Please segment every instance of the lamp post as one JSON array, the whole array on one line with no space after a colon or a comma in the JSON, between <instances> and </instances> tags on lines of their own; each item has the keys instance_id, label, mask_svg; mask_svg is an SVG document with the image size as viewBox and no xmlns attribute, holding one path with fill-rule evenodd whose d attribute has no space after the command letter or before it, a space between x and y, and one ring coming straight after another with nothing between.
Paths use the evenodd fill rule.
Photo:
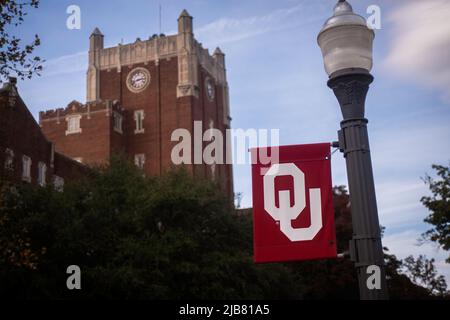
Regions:
<instances>
[{"instance_id":1,"label":"lamp post","mask_svg":"<svg viewBox=\"0 0 450 320\"><path fill-rule=\"evenodd\" d=\"M365 100L369 85L374 80L370 72L372 65L372 45L374 37L374 31L368 28L364 18L353 13L351 5L344 0L339 0L335 7L333 16L326 21L317 39L322 52L325 68L329 76L328 86L332 89L339 103L343 117L339 134L339 147L346 160L347 173L352 211L353 237L350 243L350 253L356 267L360 291L360 298L366 300L388 299L384 263L373 176L367 129L368 120L364 117L365 113Z\"/></svg>"}]
</instances>

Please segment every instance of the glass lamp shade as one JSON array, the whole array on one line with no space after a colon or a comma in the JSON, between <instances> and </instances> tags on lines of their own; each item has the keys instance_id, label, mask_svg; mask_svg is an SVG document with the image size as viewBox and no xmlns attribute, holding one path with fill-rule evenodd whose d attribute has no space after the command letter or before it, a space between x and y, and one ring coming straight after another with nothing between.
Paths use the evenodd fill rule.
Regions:
<instances>
[{"instance_id":1,"label":"glass lamp shade","mask_svg":"<svg viewBox=\"0 0 450 320\"><path fill-rule=\"evenodd\" d=\"M375 32L367 27L366 22L361 16L354 14L350 5L345 1L339 1L334 10L334 14L324 25L318 36L317 40L322 52L326 72L330 76L335 73L347 69L356 68L363 69L369 72L372 67L372 46Z\"/></svg>"}]
</instances>

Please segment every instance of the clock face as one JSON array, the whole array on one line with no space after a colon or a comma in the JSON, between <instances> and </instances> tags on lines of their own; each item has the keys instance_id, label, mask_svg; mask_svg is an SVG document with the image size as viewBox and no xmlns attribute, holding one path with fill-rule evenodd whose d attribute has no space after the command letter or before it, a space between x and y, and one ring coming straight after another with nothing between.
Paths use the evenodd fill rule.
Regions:
<instances>
[{"instance_id":1,"label":"clock face","mask_svg":"<svg viewBox=\"0 0 450 320\"><path fill-rule=\"evenodd\" d=\"M147 77L146 76L143 72L139 71L132 75L131 80L131 85L136 89L140 89L144 87L147 81Z\"/></svg>"},{"instance_id":2,"label":"clock face","mask_svg":"<svg viewBox=\"0 0 450 320\"><path fill-rule=\"evenodd\" d=\"M128 76L127 83L128 88L133 92L139 92L145 89L148 85L150 81L150 75L148 71L146 69L142 68L137 68L130 72Z\"/></svg>"},{"instance_id":3,"label":"clock face","mask_svg":"<svg viewBox=\"0 0 450 320\"><path fill-rule=\"evenodd\" d=\"M214 99L215 93L214 86L211 80L209 79L207 79L206 84L206 89L208 98L212 101Z\"/></svg>"}]
</instances>

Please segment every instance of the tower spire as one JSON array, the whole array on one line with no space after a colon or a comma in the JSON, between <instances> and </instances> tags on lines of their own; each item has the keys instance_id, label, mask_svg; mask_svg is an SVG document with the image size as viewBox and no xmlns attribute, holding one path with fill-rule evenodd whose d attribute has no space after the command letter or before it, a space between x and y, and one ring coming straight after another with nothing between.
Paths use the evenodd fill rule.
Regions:
<instances>
[{"instance_id":1,"label":"tower spire","mask_svg":"<svg viewBox=\"0 0 450 320\"><path fill-rule=\"evenodd\" d=\"M193 20L192 15L191 17L185 8L181 13L178 19L178 33L193 33L193 24L192 22Z\"/></svg>"},{"instance_id":2,"label":"tower spire","mask_svg":"<svg viewBox=\"0 0 450 320\"><path fill-rule=\"evenodd\" d=\"M97 35L102 36L103 36L103 35L98 27L96 27L91 34L91 36Z\"/></svg>"},{"instance_id":3,"label":"tower spire","mask_svg":"<svg viewBox=\"0 0 450 320\"><path fill-rule=\"evenodd\" d=\"M93 31L90 36L90 50L101 49L103 49L104 41L103 42L104 37L99 28L96 27Z\"/></svg>"}]
</instances>

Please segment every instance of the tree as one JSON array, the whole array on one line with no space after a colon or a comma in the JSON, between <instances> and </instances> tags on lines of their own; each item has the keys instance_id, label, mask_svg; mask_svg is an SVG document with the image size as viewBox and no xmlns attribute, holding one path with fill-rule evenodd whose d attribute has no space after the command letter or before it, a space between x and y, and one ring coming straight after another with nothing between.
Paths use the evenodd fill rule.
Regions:
<instances>
[{"instance_id":1,"label":"tree","mask_svg":"<svg viewBox=\"0 0 450 320\"><path fill-rule=\"evenodd\" d=\"M431 212L424 221L432 225L434 227L423 234L423 238L436 242L445 250L450 250L450 166L433 165L432 167L436 172L440 179L436 180L427 175L424 179L425 183L429 185L432 196L425 196L421 198L421 201L426 208ZM450 264L450 256L446 261Z\"/></svg>"},{"instance_id":2,"label":"tree","mask_svg":"<svg viewBox=\"0 0 450 320\"><path fill-rule=\"evenodd\" d=\"M423 256L416 261L411 257L406 263L390 253L388 248L384 248L388 290L390 298L395 300L406 299L430 299L447 297L445 291L446 284L443 276L438 276L433 264L434 260L428 260ZM359 299L359 293L358 284L354 264L350 259L345 259L300 262L291 265L294 273L307 276L300 277L303 286L304 293L303 297L307 299ZM349 244L353 234L352 228L351 207L348 192L344 186L333 187L333 199L338 253L348 252ZM416 279L426 279L426 281L413 282L411 273L406 272L411 265L406 264L412 260L427 266L417 268ZM382 232L386 229L382 227Z\"/></svg>"},{"instance_id":3,"label":"tree","mask_svg":"<svg viewBox=\"0 0 450 320\"><path fill-rule=\"evenodd\" d=\"M159 177L145 177L133 163L121 158L112 158L109 165L93 168L88 176L78 182L66 182L63 193L56 191L50 186L44 188L27 184L16 185L4 184L0 191L0 297L12 299L121 299L303 299L359 299L358 286L353 261L342 259L256 265L252 259L252 209L234 210L217 185L210 181L192 177L183 170L176 170ZM422 286L432 284L439 289L431 280L426 283L414 284L404 272L405 268L402 261L386 255L388 282L391 299L420 299L434 297L434 293ZM338 247L339 252L346 252L352 235L349 197L345 187L335 187L334 200ZM74 264L80 266L82 290L66 290L67 267ZM416 269L416 279L439 279L428 263Z\"/></svg>"},{"instance_id":4,"label":"tree","mask_svg":"<svg viewBox=\"0 0 450 320\"><path fill-rule=\"evenodd\" d=\"M406 300L415 299L413 300L422 299L430 299L434 298L428 290L420 285L413 283L408 276L404 271L403 261L398 259L395 255L389 254L389 250L385 249L385 257L386 273L388 290L390 299L397 300Z\"/></svg>"},{"instance_id":5,"label":"tree","mask_svg":"<svg viewBox=\"0 0 450 320\"><path fill-rule=\"evenodd\" d=\"M424 287L433 295L444 296L446 293L447 285L444 276L438 274L434 264L435 260L434 259L428 260L425 256L421 255L416 259L411 255L404 259L403 266L406 272L410 277L410 278L415 284L420 285Z\"/></svg>"},{"instance_id":6,"label":"tree","mask_svg":"<svg viewBox=\"0 0 450 320\"><path fill-rule=\"evenodd\" d=\"M32 270L36 269L39 258L42 253L45 253L45 248L41 248L41 250L33 250L30 245L31 241L26 227L17 228L12 221L16 212L13 203L18 203L20 195L17 193L15 188L9 184L0 181L0 194L2 195L0 203L0 210L2 214L0 217L0 230L3 230L0 234L0 266L6 268L9 266L22 268Z\"/></svg>"},{"instance_id":7,"label":"tree","mask_svg":"<svg viewBox=\"0 0 450 320\"><path fill-rule=\"evenodd\" d=\"M0 250L0 296L12 298L49 298L53 299L94 298L177 299L181 298L216 299L301 298L301 290L298 279L284 265L255 265L252 260L251 219L248 215L238 215L230 206L230 201L223 196L216 185L206 180L194 179L182 170L168 173L161 177L144 177L141 171L132 164L122 159L112 159L110 165L95 169L89 177L76 183L67 183L64 192L57 192L49 188L34 187L27 185L18 186L16 191L5 190L0 199L0 243L8 240L11 234L17 234L28 239L30 251L36 253L32 268L10 262L7 250ZM82 291L69 291L66 287L66 268L73 264L80 266L82 278Z\"/></svg>"},{"instance_id":8,"label":"tree","mask_svg":"<svg viewBox=\"0 0 450 320\"><path fill-rule=\"evenodd\" d=\"M22 2L17 0L2 0L0 3L0 78L7 78L11 73L16 75L22 79L26 78L31 79L34 74L38 75L42 68L42 61L40 57L36 56L31 56L36 47L40 45L40 39L38 35L35 35L34 39L30 44L22 45L21 39L11 33L11 29L15 28L21 25L28 12L25 11L26 7L37 8L39 4L39 0L31 0Z\"/></svg>"}]
</instances>

